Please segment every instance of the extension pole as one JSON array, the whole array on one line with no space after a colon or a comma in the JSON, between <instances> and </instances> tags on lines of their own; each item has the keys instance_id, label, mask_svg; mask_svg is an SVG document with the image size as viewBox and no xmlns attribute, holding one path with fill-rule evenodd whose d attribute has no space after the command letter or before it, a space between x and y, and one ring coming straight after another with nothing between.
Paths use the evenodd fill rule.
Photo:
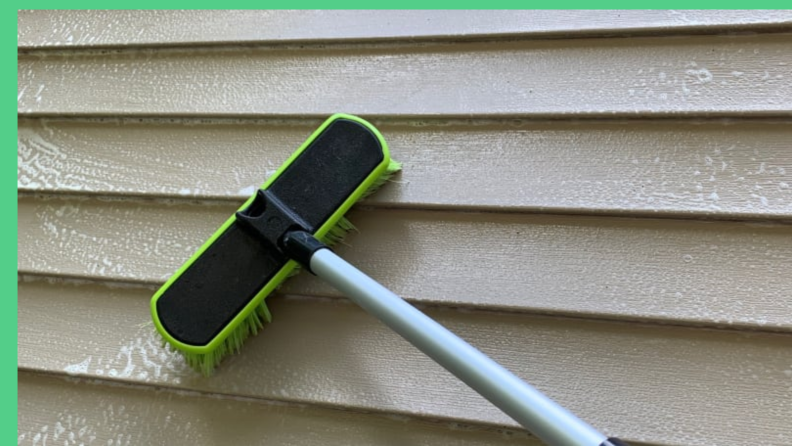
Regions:
<instances>
[{"instance_id":1,"label":"extension pole","mask_svg":"<svg viewBox=\"0 0 792 446\"><path fill-rule=\"evenodd\" d=\"M312 272L335 287L368 312L376 317L438 363L550 446L627 446L618 439L608 438L564 408L426 315L380 284L339 257L328 249L317 249L311 257L308 266Z\"/></svg>"}]
</instances>

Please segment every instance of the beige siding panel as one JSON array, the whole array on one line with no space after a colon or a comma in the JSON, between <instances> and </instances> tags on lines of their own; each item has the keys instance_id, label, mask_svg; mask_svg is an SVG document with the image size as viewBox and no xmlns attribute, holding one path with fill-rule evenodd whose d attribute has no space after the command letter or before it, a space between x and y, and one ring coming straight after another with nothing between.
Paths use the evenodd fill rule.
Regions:
<instances>
[{"instance_id":1,"label":"beige siding panel","mask_svg":"<svg viewBox=\"0 0 792 446\"><path fill-rule=\"evenodd\" d=\"M658 33L712 32L785 27L792 27L792 12L786 11L484 11L363 11L20 11L18 17L18 48L46 48L92 46L156 45L290 42L295 41L448 38L485 38L489 36L537 36L560 37L600 34L645 32Z\"/></svg>"},{"instance_id":2,"label":"beige siding panel","mask_svg":"<svg viewBox=\"0 0 792 446\"><path fill-rule=\"evenodd\" d=\"M396 292L415 301L524 311L660 320L676 323L720 324L778 330L792 329L792 301L788 297L792 282L787 269L792 260L792 226L641 219L643 220L583 217L429 212L389 210L353 212L350 217L361 230L353 234L336 250ZM20 272L152 283L163 283L235 209L231 206L163 205L81 200L36 200L28 198L19 200L18 243ZM334 297L338 293L308 274L291 280L284 289L288 293Z\"/></svg>"},{"instance_id":3,"label":"beige siding panel","mask_svg":"<svg viewBox=\"0 0 792 446\"><path fill-rule=\"evenodd\" d=\"M374 446L388 446L396 444L425 445L514 445L515 441L528 446L540 446L538 441L519 431L504 429L500 432L474 427L456 427L442 423L429 423L414 419L387 417L299 406L240 400L217 395L207 396L168 391L158 391L64 379L20 373L18 381L18 446L66 445L147 445L151 446L208 445L337 445L366 444Z\"/></svg>"},{"instance_id":4,"label":"beige siding panel","mask_svg":"<svg viewBox=\"0 0 792 446\"><path fill-rule=\"evenodd\" d=\"M23 369L205 391L214 393L299 402L510 426L516 424L377 321L346 301L298 298L277 298L271 304L274 320L263 333L248 341L242 354L228 360L213 378L202 378L186 368L178 354L164 352L150 322L148 299L153 291L25 282L19 284L19 365ZM628 439L671 445L789 444L792 440L792 426L788 423L792 410L792 337L788 334L760 334L550 318L523 315L431 309L427 313L598 427Z\"/></svg>"},{"instance_id":5,"label":"beige siding panel","mask_svg":"<svg viewBox=\"0 0 792 446\"><path fill-rule=\"evenodd\" d=\"M544 123L416 126L403 123L380 124L394 157L405 165L401 177L367 201L369 205L406 207L597 213L700 215L721 218L792 218L792 127L787 123L692 124L639 122L578 124ZM18 132L18 188L25 192L65 191L96 194L243 200L293 152L320 122L271 123L142 123L20 120Z\"/></svg>"},{"instance_id":6,"label":"beige siding panel","mask_svg":"<svg viewBox=\"0 0 792 446\"><path fill-rule=\"evenodd\" d=\"M230 116L319 116L341 111L363 115L458 116L484 115L555 116L673 115L690 114L754 116L792 114L792 34L750 36L563 40L387 46L371 47L362 45L284 49L245 48L210 51L177 50L21 56L18 62L18 112L24 114Z\"/></svg>"},{"instance_id":7,"label":"beige siding panel","mask_svg":"<svg viewBox=\"0 0 792 446\"><path fill-rule=\"evenodd\" d=\"M788 297L792 281L787 271L792 259L792 226L578 217L397 211L353 212L350 217L361 231L350 235L336 251L396 292L414 301L526 311L661 320L677 323L722 324L780 330L792 329L792 301ZM233 211L234 207L139 204L85 200L44 200L20 199L19 204L18 237L19 271L29 273L162 284ZM306 274L289 282L284 289L288 293L337 297L337 291Z\"/></svg>"}]
</instances>

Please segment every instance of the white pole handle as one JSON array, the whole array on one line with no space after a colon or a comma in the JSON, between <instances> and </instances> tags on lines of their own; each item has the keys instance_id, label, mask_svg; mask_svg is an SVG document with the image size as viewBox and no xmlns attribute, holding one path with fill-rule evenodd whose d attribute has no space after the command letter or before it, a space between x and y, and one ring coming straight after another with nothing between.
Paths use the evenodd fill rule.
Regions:
<instances>
[{"instance_id":1,"label":"white pole handle","mask_svg":"<svg viewBox=\"0 0 792 446\"><path fill-rule=\"evenodd\" d=\"M615 446L624 444L618 440L608 438L561 406L420 311L327 249L319 249L313 253L309 265L312 272L332 285L464 382L549 445L566 446Z\"/></svg>"}]
</instances>

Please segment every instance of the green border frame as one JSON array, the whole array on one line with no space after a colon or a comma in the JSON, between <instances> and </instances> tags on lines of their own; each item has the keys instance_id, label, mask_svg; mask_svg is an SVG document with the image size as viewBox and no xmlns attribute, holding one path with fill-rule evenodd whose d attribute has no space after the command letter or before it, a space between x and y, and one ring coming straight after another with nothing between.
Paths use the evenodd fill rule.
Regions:
<instances>
[{"instance_id":1,"label":"green border frame","mask_svg":"<svg viewBox=\"0 0 792 446\"><path fill-rule=\"evenodd\" d=\"M15 272L18 267L18 243L11 240L17 240L18 234L18 206L16 185L13 190L8 183L8 189L3 188L3 200L7 205L2 213L10 219L2 225L2 264L3 268L2 281L2 288L6 297L2 299L3 314L2 333L5 363L2 369L2 379L5 397L3 398L2 437L11 440L17 437L17 417L11 417L12 413L17 413L18 396L18 310L17 306L18 298L18 276ZM14 111L14 118L10 116L11 111L9 106L8 119L3 119L4 127L4 134L12 135L17 140L17 127L18 117L17 110ZM18 161L9 149L5 156L9 158L7 162L3 164L3 182L11 183L13 176L11 170ZM17 29L17 25L11 23L12 18L16 18L17 14L3 14L3 24L8 20L8 26L4 26L3 34L8 34ZM8 54L12 51L16 54L16 44L12 49L9 37ZM17 64L14 64L15 74L5 74L18 80L16 70ZM11 67L2 70L10 73ZM16 346L12 345L12 340L16 341ZM12 242L16 245L16 249L11 246ZM14 156L14 161L10 160Z\"/></svg>"},{"instance_id":2,"label":"green border frame","mask_svg":"<svg viewBox=\"0 0 792 446\"><path fill-rule=\"evenodd\" d=\"M237 220L233 214L225 222L169 279L153 296L150 303L152 318L157 330L168 343L181 350L193 354L206 354L216 349L266 298L270 294L287 278L298 265L295 261L290 260L223 329L208 344L199 346L184 343L173 338L162 326L157 313L157 302L160 297L228 228ZM364 195L385 172L391 160L388 146L384 138L373 125L359 117L341 113L337 113L328 118L284 163L260 188L265 189L287 169L292 163L331 123L339 119L345 119L357 122L367 127L379 140L383 153L383 159L367 177L314 234L319 239L323 238L338 222L351 207L356 202ZM244 209L254 200L255 193L238 209Z\"/></svg>"}]
</instances>

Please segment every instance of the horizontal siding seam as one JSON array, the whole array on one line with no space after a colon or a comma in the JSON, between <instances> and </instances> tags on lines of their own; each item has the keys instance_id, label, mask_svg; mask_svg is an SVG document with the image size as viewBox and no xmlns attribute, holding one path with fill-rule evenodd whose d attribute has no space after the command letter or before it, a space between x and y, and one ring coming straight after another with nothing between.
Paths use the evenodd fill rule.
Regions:
<instances>
[{"instance_id":1,"label":"horizontal siding seam","mask_svg":"<svg viewBox=\"0 0 792 446\"><path fill-rule=\"evenodd\" d=\"M384 203L368 200L363 200L352 207L350 211L381 212L395 211L428 212L437 214L458 215L472 214L481 215L532 215L568 217L580 217L628 220L646 220L708 222L717 222L785 227L792 226L792 214L786 215L759 214L755 215L731 215L727 212L721 213L706 213L699 211L682 212L661 210L657 211L593 208L588 210L570 208L567 212L560 208L540 208L522 209L518 208L481 205L440 205L434 206L417 204ZM75 191L58 191L50 189L29 189L21 186L18 190L18 199L42 201L71 200L80 202L97 201L104 203L113 203L163 206L193 205L197 206L228 207L243 204L247 197L216 197L208 196L204 197L186 198L182 196L144 193L137 194L125 192L113 193L102 192L90 193Z\"/></svg>"},{"instance_id":2,"label":"horizontal siding seam","mask_svg":"<svg viewBox=\"0 0 792 446\"><path fill-rule=\"evenodd\" d=\"M518 116L501 115L490 117L483 113L480 117L455 118L441 115L428 116L416 119L406 115L387 115L371 118L363 113L362 116L377 127L384 126L394 127L400 130L404 128L426 131L434 129L441 130L448 127L468 127L473 130L479 127L498 126L518 128L522 125L541 125L546 124L569 125L579 124L583 125L600 124L607 126L623 124L636 125L657 125L677 124L690 126L705 125L721 125L726 128L733 125L748 124L787 125L792 124L792 117L760 117L742 116L730 118L704 116L693 119L666 116L650 117L635 116L591 118L557 119L527 118L515 122ZM107 116L75 115L50 115L30 116L18 113L18 125L35 125L38 121L43 125L64 123L68 124L149 125L178 124L188 126L213 125L251 125L273 127L305 127L316 126L328 116L322 115L274 115L270 117L235 118L231 117L213 117L209 118L189 117L165 117L153 116L137 117L122 115Z\"/></svg>"},{"instance_id":3,"label":"horizontal siding seam","mask_svg":"<svg viewBox=\"0 0 792 446\"><path fill-rule=\"evenodd\" d=\"M407 422L421 422L449 429L468 429L488 433L510 433L514 436L527 433L521 429L482 420L474 420L426 416L417 416L413 413L388 410L379 410L358 408L354 406L340 405L315 401L304 402L257 397L174 387L157 384L145 384L107 377L99 378L93 377L89 378L85 377L60 373L45 369L36 369L22 366L17 369L22 374L59 379L67 383L111 387L148 392L164 392L176 395L197 398L224 400L300 409L301 408L314 408L352 414L358 414L366 416L381 417L397 416Z\"/></svg>"},{"instance_id":4,"label":"horizontal siding seam","mask_svg":"<svg viewBox=\"0 0 792 446\"><path fill-rule=\"evenodd\" d=\"M756 334L792 335L792 328L779 327L775 328L757 325L743 324L729 325L673 318L665 320L651 317L614 316L608 313L579 313L560 311L532 310L528 308L510 308L484 305L437 302L404 298L418 309L444 312L504 316L525 316L535 318L569 321L599 322L622 325L701 330L712 332L718 332ZM61 275L20 270L18 274L18 280L24 283L46 283L50 285L67 284L71 286L96 285L106 287L110 290L119 289L148 290L152 294L165 282L142 281L138 282L104 278L97 276L79 276L66 274ZM310 295L291 292L287 294L274 294L268 298L313 301L319 303L342 303L354 305L344 297L318 294Z\"/></svg>"},{"instance_id":5,"label":"horizontal siding seam","mask_svg":"<svg viewBox=\"0 0 792 446\"><path fill-rule=\"evenodd\" d=\"M18 45L18 56L56 56L111 54L138 52L174 52L263 49L284 50L341 49L349 50L452 45L456 43L494 43L536 41L565 41L602 39L613 40L644 38L677 38L710 36L717 37L732 37L753 36L759 34L789 34L792 30L792 20L788 23L755 23L743 24L674 26L643 29L633 28L593 30L569 30L534 32L509 32L481 35L471 34L399 37L332 38L316 39L298 39L278 41L203 41L172 43L145 43L86 45L37 46Z\"/></svg>"}]
</instances>

